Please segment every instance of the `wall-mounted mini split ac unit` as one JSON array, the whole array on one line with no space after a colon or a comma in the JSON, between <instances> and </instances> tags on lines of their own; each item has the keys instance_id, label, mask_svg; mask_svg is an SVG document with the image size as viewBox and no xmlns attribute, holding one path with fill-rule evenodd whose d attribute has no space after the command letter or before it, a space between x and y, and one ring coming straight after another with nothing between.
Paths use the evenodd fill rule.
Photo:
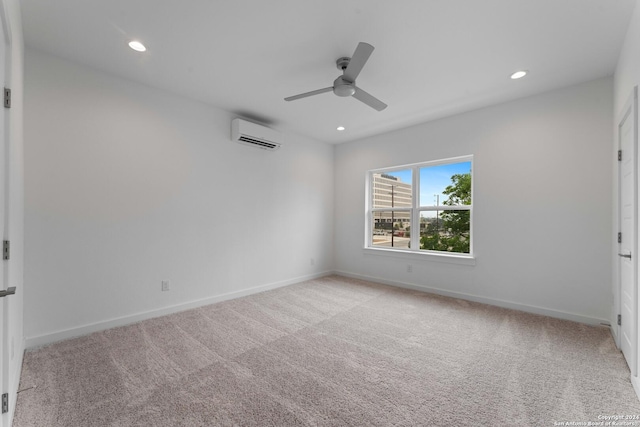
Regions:
<instances>
[{"instance_id":1,"label":"wall-mounted mini split ac unit","mask_svg":"<svg viewBox=\"0 0 640 427\"><path fill-rule=\"evenodd\" d=\"M281 146L281 142L282 137L280 133L267 127L236 118L232 120L231 127L231 139L236 142L271 151L279 149Z\"/></svg>"}]
</instances>

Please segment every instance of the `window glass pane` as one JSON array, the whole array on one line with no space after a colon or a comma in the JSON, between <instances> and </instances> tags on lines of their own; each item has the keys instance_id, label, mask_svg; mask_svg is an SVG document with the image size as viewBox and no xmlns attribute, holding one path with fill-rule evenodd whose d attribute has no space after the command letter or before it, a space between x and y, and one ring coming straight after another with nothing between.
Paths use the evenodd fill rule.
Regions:
<instances>
[{"instance_id":1,"label":"window glass pane","mask_svg":"<svg viewBox=\"0 0 640 427\"><path fill-rule=\"evenodd\" d=\"M379 247L409 248L410 234L410 212L402 211L379 211L372 213L372 247Z\"/></svg>"},{"instance_id":2,"label":"window glass pane","mask_svg":"<svg viewBox=\"0 0 640 427\"><path fill-rule=\"evenodd\" d=\"M429 250L462 253L470 253L470 210L448 210L446 211L423 211L420 215L420 249L425 250Z\"/></svg>"},{"instance_id":3,"label":"window glass pane","mask_svg":"<svg viewBox=\"0 0 640 427\"><path fill-rule=\"evenodd\" d=\"M447 205L451 206L460 205L471 205L471 161L431 166L421 167L419 171L420 189L420 206L432 206Z\"/></svg>"},{"instance_id":4,"label":"window glass pane","mask_svg":"<svg viewBox=\"0 0 640 427\"><path fill-rule=\"evenodd\" d=\"M411 207L412 207L412 171L409 169L383 173L372 173L373 185L373 208Z\"/></svg>"}]
</instances>

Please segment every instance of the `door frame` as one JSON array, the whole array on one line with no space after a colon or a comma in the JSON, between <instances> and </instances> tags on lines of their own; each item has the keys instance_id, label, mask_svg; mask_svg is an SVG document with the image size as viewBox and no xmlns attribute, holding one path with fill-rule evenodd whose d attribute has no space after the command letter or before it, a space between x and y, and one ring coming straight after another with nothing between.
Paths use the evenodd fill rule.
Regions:
<instances>
[{"instance_id":1,"label":"door frame","mask_svg":"<svg viewBox=\"0 0 640 427\"><path fill-rule=\"evenodd\" d=\"M11 323L12 297L5 297L0 299L0 317L1 321L0 330L0 389L2 393L8 393L9 401L8 413L0 414L0 427L7 427L11 425L15 407L17 385L14 389L13 345L14 341L9 339L12 335ZM11 181L12 175L11 156L12 152L9 119L10 121L9 109L0 107L4 111L0 111L2 124L0 128L0 148L3 152L1 158L3 176L1 181L3 196L0 200L0 207L2 211L0 229L2 240L9 240L11 231L10 211L11 203ZM11 48L12 44L10 14L6 0L0 0L0 34L0 42L3 46L0 50L0 66L2 70L0 74L0 79L3 87L11 87ZM4 290L10 286L10 260L0 260L3 264L0 270L0 289Z\"/></svg>"}]
</instances>

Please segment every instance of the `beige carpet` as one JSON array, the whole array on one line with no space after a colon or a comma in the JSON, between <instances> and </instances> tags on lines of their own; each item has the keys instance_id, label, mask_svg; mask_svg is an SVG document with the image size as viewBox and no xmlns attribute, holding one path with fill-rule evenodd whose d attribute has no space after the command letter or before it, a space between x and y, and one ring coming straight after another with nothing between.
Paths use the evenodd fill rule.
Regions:
<instances>
[{"instance_id":1,"label":"beige carpet","mask_svg":"<svg viewBox=\"0 0 640 427\"><path fill-rule=\"evenodd\" d=\"M606 329L333 276L61 342L26 354L14 426L366 426L552 426L556 423L600 421L602 416L640 414L640 405L629 380L629 370Z\"/></svg>"}]
</instances>

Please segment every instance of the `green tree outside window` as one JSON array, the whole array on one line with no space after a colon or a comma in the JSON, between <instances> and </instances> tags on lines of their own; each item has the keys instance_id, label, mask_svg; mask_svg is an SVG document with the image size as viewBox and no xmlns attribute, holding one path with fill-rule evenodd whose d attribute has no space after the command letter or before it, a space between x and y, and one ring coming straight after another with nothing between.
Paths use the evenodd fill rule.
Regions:
<instances>
[{"instance_id":1,"label":"green tree outside window","mask_svg":"<svg viewBox=\"0 0 640 427\"><path fill-rule=\"evenodd\" d=\"M470 210L446 210L441 212L439 219L434 222L430 222L426 225L424 233L421 238L421 249L427 250L466 253L470 252ZM471 205L471 173L465 174L456 174L451 177L452 184L446 187L443 193L449 197L443 204L449 206Z\"/></svg>"}]
</instances>

